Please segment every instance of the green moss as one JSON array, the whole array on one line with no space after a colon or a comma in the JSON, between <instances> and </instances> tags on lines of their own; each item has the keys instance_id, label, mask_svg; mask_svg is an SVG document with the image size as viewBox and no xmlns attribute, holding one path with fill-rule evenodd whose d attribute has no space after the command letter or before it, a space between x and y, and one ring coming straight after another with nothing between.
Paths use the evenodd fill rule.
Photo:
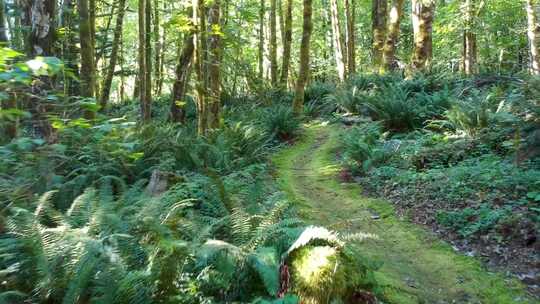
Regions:
<instances>
[{"instance_id":1,"label":"green moss","mask_svg":"<svg viewBox=\"0 0 540 304\"><path fill-rule=\"evenodd\" d=\"M370 199L363 197L358 185L340 183L336 177L340 170L335 159L335 151L339 131L338 127L319 123L306 126L303 140L296 145L279 153L274 159L277 170L278 182L291 200L298 203L299 212L308 222L340 231L353 233L358 232L370 233L378 236L378 240L366 240L361 247L362 254L371 260L381 261L383 265L374 275L381 286L387 303L435 303L442 302L473 303L533 303L525 294L523 286L515 280L487 272L477 260L454 252L451 247L426 230L395 216L393 208L388 202L378 199ZM378 215L380 219L373 219L373 215Z\"/></svg>"}]
</instances>

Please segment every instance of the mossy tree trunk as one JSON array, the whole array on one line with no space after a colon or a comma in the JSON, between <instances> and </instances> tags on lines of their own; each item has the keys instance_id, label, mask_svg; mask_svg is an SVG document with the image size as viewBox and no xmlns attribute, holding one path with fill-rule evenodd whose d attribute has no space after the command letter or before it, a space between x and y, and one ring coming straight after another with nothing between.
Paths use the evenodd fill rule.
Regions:
<instances>
[{"instance_id":1,"label":"mossy tree trunk","mask_svg":"<svg viewBox=\"0 0 540 304\"><path fill-rule=\"evenodd\" d=\"M111 52L109 64L102 87L102 90L100 96L100 105L103 111L107 105L110 96L110 92L113 78L118 58L118 54L120 47L123 28L123 22L126 6L126 0L119 0L118 7L118 14L116 20Z\"/></svg>"},{"instance_id":2,"label":"mossy tree trunk","mask_svg":"<svg viewBox=\"0 0 540 304\"><path fill-rule=\"evenodd\" d=\"M278 79L278 73L277 50L277 20L276 16L277 4L277 0L270 0L270 6L269 35L270 33L269 40L269 46L270 68L270 75L272 86L276 86Z\"/></svg>"},{"instance_id":3,"label":"mossy tree trunk","mask_svg":"<svg viewBox=\"0 0 540 304\"><path fill-rule=\"evenodd\" d=\"M343 48L341 32L341 26L339 20L339 10L337 0L330 0L331 23L332 25L332 39L334 50L334 54L336 63L336 67L339 79L342 83L345 79L345 75L346 73L345 68L345 64L343 52L344 48Z\"/></svg>"},{"instance_id":4,"label":"mossy tree trunk","mask_svg":"<svg viewBox=\"0 0 540 304\"><path fill-rule=\"evenodd\" d=\"M435 7L435 0L412 0L412 21L414 37L414 44L412 62L412 68L417 71L423 71L428 70L431 64L432 56L432 29Z\"/></svg>"},{"instance_id":5,"label":"mossy tree trunk","mask_svg":"<svg viewBox=\"0 0 540 304\"><path fill-rule=\"evenodd\" d=\"M346 41L347 51L347 62L348 66L347 68L348 72L347 72L349 76L356 74L356 31L355 33L356 7L355 0L345 0L345 4L347 27L347 37Z\"/></svg>"},{"instance_id":6,"label":"mossy tree trunk","mask_svg":"<svg viewBox=\"0 0 540 304\"><path fill-rule=\"evenodd\" d=\"M192 32L186 33L183 44L182 50L178 60L178 63L176 67L176 78L173 86L171 108L171 120L174 122L183 123L185 119L185 112L183 108L185 103L185 96L189 79L189 75L190 77L194 50L193 38L193 34Z\"/></svg>"},{"instance_id":7,"label":"mossy tree trunk","mask_svg":"<svg viewBox=\"0 0 540 304\"><path fill-rule=\"evenodd\" d=\"M385 42L386 33L387 13L387 0L372 0L372 10L371 14L372 18L372 56L373 66L375 70L379 69L382 63L383 50Z\"/></svg>"},{"instance_id":8,"label":"mossy tree trunk","mask_svg":"<svg viewBox=\"0 0 540 304\"><path fill-rule=\"evenodd\" d=\"M221 78L220 72L221 50L221 38L223 34L221 27L221 4L220 0L213 0L211 8L210 6L208 19L211 32L209 36L208 51L208 81L209 79L208 88L209 93L208 96L209 110L208 127L213 128L218 128L220 120L221 102L220 98L221 94Z\"/></svg>"},{"instance_id":9,"label":"mossy tree trunk","mask_svg":"<svg viewBox=\"0 0 540 304\"><path fill-rule=\"evenodd\" d=\"M476 6L475 4L476 0L465 0L463 7L463 11L465 12L465 26L463 34L463 40L462 61L461 68L462 72L466 75L471 75L477 73L477 44L475 28L476 28L475 16L475 12Z\"/></svg>"},{"instance_id":10,"label":"mossy tree trunk","mask_svg":"<svg viewBox=\"0 0 540 304\"><path fill-rule=\"evenodd\" d=\"M298 77L295 90L295 95L292 106L295 114L301 115L303 111L305 85L306 85L309 73L310 59L310 48L311 34L313 29L312 18L312 0L303 0L303 32L301 41L300 58L300 63Z\"/></svg>"},{"instance_id":11,"label":"mossy tree trunk","mask_svg":"<svg viewBox=\"0 0 540 304\"><path fill-rule=\"evenodd\" d=\"M193 37L194 49L194 68L196 75L196 91L197 123L198 134L202 135L206 134L207 126L207 107L206 88L205 83L206 83L204 71L204 58L206 51L206 26L205 17L204 0L192 0L193 10L193 22L195 29Z\"/></svg>"},{"instance_id":12,"label":"mossy tree trunk","mask_svg":"<svg viewBox=\"0 0 540 304\"><path fill-rule=\"evenodd\" d=\"M7 43L8 41L7 33L7 29L5 26L6 22L5 13L5 5L4 0L0 0L0 43Z\"/></svg>"},{"instance_id":13,"label":"mossy tree trunk","mask_svg":"<svg viewBox=\"0 0 540 304\"><path fill-rule=\"evenodd\" d=\"M150 0L139 0L138 6L139 24L138 22L139 30L139 55L138 62L139 60L138 87L139 99L141 110L142 123L148 123L151 119L151 73L152 69L151 67L152 63L151 48L151 7Z\"/></svg>"},{"instance_id":14,"label":"mossy tree trunk","mask_svg":"<svg viewBox=\"0 0 540 304\"><path fill-rule=\"evenodd\" d=\"M530 68L531 74L536 75L540 75L540 23L538 19L540 17L538 16L540 9L538 0L526 0L526 7L528 23L528 29L527 31L530 48Z\"/></svg>"},{"instance_id":15,"label":"mossy tree trunk","mask_svg":"<svg viewBox=\"0 0 540 304\"><path fill-rule=\"evenodd\" d=\"M96 81L95 58L92 24L90 13L89 0L78 0L79 18L80 47L81 59L81 76L80 74L81 81L80 92L83 97L94 98L95 96ZM87 118L92 118L92 113L86 113Z\"/></svg>"},{"instance_id":16,"label":"mossy tree trunk","mask_svg":"<svg viewBox=\"0 0 540 304\"><path fill-rule=\"evenodd\" d=\"M399 40L401 19L403 14L403 8L404 0L393 0L389 11L388 20L387 34L384 47L383 54L383 71L391 71L397 68L396 55L396 47Z\"/></svg>"},{"instance_id":17,"label":"mossy tree trunk","mask_svg":"<svg viewBox=\"0 0 540 304\"><path fill-rule=\"evenodd\" d=\"M283 87L287 87L288 80L291 55L292 33L292 4L293 0L286 0L285 18L284 25L283 47L282 66L281 72L280 83Z\"/></svg>"}]
</instances>

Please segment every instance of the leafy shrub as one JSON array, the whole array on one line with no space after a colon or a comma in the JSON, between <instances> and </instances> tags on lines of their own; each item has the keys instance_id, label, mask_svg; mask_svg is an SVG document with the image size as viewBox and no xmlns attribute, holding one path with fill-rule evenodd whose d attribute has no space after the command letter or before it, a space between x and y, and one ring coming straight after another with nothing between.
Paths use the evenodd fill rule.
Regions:
<instances>
[{"instance_id":1,"label":"leafy shrub","mask_svg":"<svg viewBox=\"0 0 540 304\"><path fill-rule=\"evenodd\" d=\"M281 141L289 141L293 139L297 134L300 128L300 121L293 112L290 106L277 106L269 108L263 113L264 117L262 117L264 126L266 131L274 136Z\"/></svg>"},{"instance_id":2,"label":"leafy shrub","mask_svg":"<svg viewBox=\"0 0 540 304\"><path fill-rule=\"evenodd\" d=\"M343 151L343 155L342 156L344 164L352 171L356 173L365 173L377 162L384 158L385 154L384 150L377 146L379 138L381 137L380 125L376 123L372 123L359 127L352 128L344 133L341 138L340 146Z\"/></svg>"}]
</instances>

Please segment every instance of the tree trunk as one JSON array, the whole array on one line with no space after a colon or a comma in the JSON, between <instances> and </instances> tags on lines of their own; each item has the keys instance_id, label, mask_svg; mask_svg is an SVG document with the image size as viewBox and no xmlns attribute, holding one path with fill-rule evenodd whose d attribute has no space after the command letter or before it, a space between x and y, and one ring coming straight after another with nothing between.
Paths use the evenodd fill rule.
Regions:
<instances>
[{"instance_id":1,"label":"tree trunk","mask_svg":"<svg viewBox=\"0 0 540 304\"><path fill-rule=\"evenodd\" d=\"M466 75L471 75L477 73L477 48L475 28L475 18L474 14L475 8L475 0L465 0L463 10L465 13L465 29L463 35L463 45L462 64L461 68L462 72Z\"/></svg>"},{"instance_id":2,"label":"tree trunk","mask_svg":"<svg viewBox=\"0 0 540 304\"><path fill-rule=\"evenodd\" d=\"M293 110L297 115L301 115L303 111L304 97L305 86L308 78L310 62L310 45L311 35L313 27L312 22L312 0L303 0L303 32L301 41L300 58L300 63L298 76L293 103Z\"/></svg>"},{"instance_id":3,"label":"tree trunk","mask_svg":"<svg viewBox=\"0 0 540 304\"><path fill-rule=\"evenodd\" d=\"M378 70L382 63L382 59L385 40L386 32L387 10L387 0L372 0L372 37L373 41L372 44L373 62L374 68Z\"/></svg>"},{"instance_id":4,"label":"tree trunk","mask_svg":"<svg viewBox=\"0 0 540 304\"><path fill-rule=\"evenodd\" d=\"M339 20L339 14L337 0L330 0L331 8L330 7L331 13L332 35L333 39L334 53L336 64L337 71L339 80L342 82L345 80L345 65L343 53L343 49L341 35L341 28Z\"/></svg>"},{"instance_id":5,"label":"tree trunk","mask_svg":"<svg viewBox=\"0 0 540 304\"><path fill-rule=\"evenodd\" d=\"M213 3L209 10L209 25L212 30L209 36L208 51L208 77L209 81L208 86L209 91L208 98L209 110L208 126L211 128L218 128L220 123L221 97L220 60L221 62L221 38L222 34L220 21L221 21L221 5L220 0L213 0Z\"/></svg>"},{"instance_id":6,"label":"tree trunk","mask_svg":"<svg viewBox=\"0 0 540 304\"><path fill-rule=\"evenodd\" d=\"M538 14L539 8L538 0L526 0L526 7L528 23L528 37L530 48L530 69L532 75L540 75L540 24L538 18L539 18Z\"/></svg>"},{"instance_id":7,"label":"tree trunk","mask_svg":"<svg viewBox=\"0 0 540 304\"><path fill-rule=\"evenodd\" d=\"M145 75L145 82L144 82L146 86L145 91L145 101L147 109L145 113L145 121L150 121L151 119L152 88L152 39L151 35L152 27L152 19L151 21L152 9L151 0L145 0L145 35L145 48L146 46L145 55L145 68L146 66Z\"/></svg>"},{"instance_id":8,"label":"tree trunk","mask_svg":"<svg viewBox=\"0 0 540 304\"><path fill-rule=\"evenodd\" d=\"M151 29L151 17L150 19L151 9L150 0L139 0L138 6L139 24L139 72L138 76L139 90L139 97L141 108L141 112L142 122L145 123L149 122L151 118L151 39L150 35Z\"/></svg>"},{"instance_id":9,"label":"tree trunk","mask_svg":"<svg viewBox=\"0 0 540 304\"><path fill-rule=\"evenodd\" d=\"M182 123L185 121L185 114L184 110L185 100L184 100L191 71L191 66L193 58L194 49L193 38L193 32L187 33L184 39L183 47L176 67L176 78L173 87L171 106L170 110L171 112L171 119L173 122Z\"/></svg>"},{"instance_id":10,"label":"tree trunk","mask_svg":"<svg viewBox=\"0 0 540 304\"><path fill-rule=\"evenodd\" d=\"M161 57L163 49L162 48L162 37L160 31L160 19L159 4L159 0L154 0L154 25L153 29L154 43L154 93L159 96L160 92L160 84L162 76L161 65Z\"/></svg>"},{"instance_id":11,"label":"tree trunk","mask_svg":"<svg viewBox=\"0 0 540 304\"><path fill-rule=\"evenodd\" d=\"M78 0L79 16L79 21L81 64L81 73L80 78L81 82L80 91L82 97L95 98L96 78L95 69L94 44L92 41L92 25L89 12L89 4L88 0ZM88 119L93 119L95 113L91 111L86 111L84 116Z\"/></svg>"},{"instance_id":12,"label":"tree trunk","mask_svg":"<svg viewBox=\"0 0 540 304\"><path fill-rule=\"evenodd\" d=\"M280 81L281 85L286 88L287 87L290 62L291 53L292 35L292 4L293 0L286 0L285 21L284 27L283 48L282 65Z\"/></svg>"},{"instance_id":13,"label":"tree trunk","mask_svg":"<svg viewBox=\"0 0 540 304\"><path fill-rule=\"evenodd\" d=\"M194 66L196 74L196 95L197 117L197 127L199 135L205 135L207 128L207 109L206 98L204 66L204 55L206 52L206 26L205 17L204 0L193 0L193 22L195 27L194 40Z\"/></svg>"},{"instance_id":14,"label":"tree trunk","mask_svg":"<svg viewBox=\"0 0 540 304\"><path fill-rule=\"evenodd\" d=\"M270 42L269 46L270 68L270 74L272 86L276 86L278 79L278 74L277 51L277 26L276 15L277 3L276 5L277 0L270 0L270 7L269 34L270 34L269 38Z\"/></svg>"},{"instance_id":15,"label":"tree trunk","mask_svg":"<svg viewBox=\"0 0 540 304\"><path fill-rule=\"evenodd\" d=\"M414 45L412 63L412 68L416 70L425 70L430 68L432 57L432 27L435 8L435 4L434 0L412 0L412 20L414 36Z\"/></svg>"},{"instance_id":16,"label":"tree trunk","mask_svg":"<svg viewBox=\"0 0 540 304\"><path fill-rule=\"evenodd\" d=\"M56 2L55 0L31 0L25 3L23 19L23 25L31 29L26 36L26 44L25 42L27 57L44 56L54 56L53 48L56 37L55 32L55 20L54 22Z\"/></svg>"},{"instance_id":17,"label":"tree trunk","mask_svg":"<svg viewBox=\"0 0 540 304\"><path fill-rule=\"evenodd\" d=\"M386 40L383 52L383 71L391 71L397 69L397 64L395 55L396 51L396 47L399 39L401 19L403 14L403 6L404 0L392 0L392 4L389 12L389 16L387 32Z\"/></svg>"},{"instance_id":18,"label":"tree trunk","mask_svg":"<svg viewBox=\"0 0 540 304\"><path fill-rule=\"evenodd\" d=\"M116 21L110 60L108 69L105 77L105 81L103 82L102 91L100 95L100 101L101 109L104 110L107 105L109 99L112 82L115 70L118 57L118 52L120 48L123 27L123 23L124 15L126 7L126 0L119 0L119 9Z\"/></svg>"},{"instance_id":19,"label":"tree trunk","mask_svg":"<svg viewBox=\"0 0 540 304\"><path fill-rule=\"evenodd\" d=\"M5 27L6 23L5 12L5 4L3 0L0 0L0 43L4 43L8 42L7 33L7 28Z\"/></svg>"},{"instance_id":20,"label":"tree trunk","mask_svg":"<svg viewBox=\"0 0 540 304\"><path fill-rule=\"evenodd\" d=\"M347 24L347 37L346 41L347 51L348 75L351 76L356 73L356 44L355 25L356 9L355 0L345 0L345 5Z\"/></svg>"},{"instance_id":21,"label":"tree trunk","mask_svg":"<svg viewBox=\"0 0 540 304\"><path fill-rule=\"evenodd\" d=\"M264 76L264 42L265 38L264 36L265 4L265 0L260 0L259 21L259 38L258 53L258 57L259 79L262 80Z\"/></svg>"}]
</instances>

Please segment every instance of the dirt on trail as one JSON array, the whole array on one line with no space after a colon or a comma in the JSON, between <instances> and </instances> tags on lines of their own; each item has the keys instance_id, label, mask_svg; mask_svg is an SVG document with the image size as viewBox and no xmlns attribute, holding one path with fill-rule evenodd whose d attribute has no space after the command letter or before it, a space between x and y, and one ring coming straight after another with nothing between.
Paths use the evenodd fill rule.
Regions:
<instances>
[{"instance_id":1,"label":"dirt on trail","mask_svg":"<svg viewBox=\"0 0 540 304\"><path fill-rule=\"evenodd\" d=\"M392 205L387 201L363 197L361 189L357 184L341 183L337 177L340 170L335 157L339 127L322 123L307 125L303 139L295 145L279 153L273 160L277 169L277 176L279 183L290 199L296 203L302 218L310 224L323 226L344 233L368 233L377 237L366 240L361 244L361 254L374 261L382 262L382 266L376 271L376 278L383 287L385 298L391 303L441 303L536 303L526 295L524 287L516 280L497 273L488 272L478 260L458 253L449 245L438 239L436 235L422 227L411 223L406 219L397 217Z\"/></svg>"}]
</instances>

